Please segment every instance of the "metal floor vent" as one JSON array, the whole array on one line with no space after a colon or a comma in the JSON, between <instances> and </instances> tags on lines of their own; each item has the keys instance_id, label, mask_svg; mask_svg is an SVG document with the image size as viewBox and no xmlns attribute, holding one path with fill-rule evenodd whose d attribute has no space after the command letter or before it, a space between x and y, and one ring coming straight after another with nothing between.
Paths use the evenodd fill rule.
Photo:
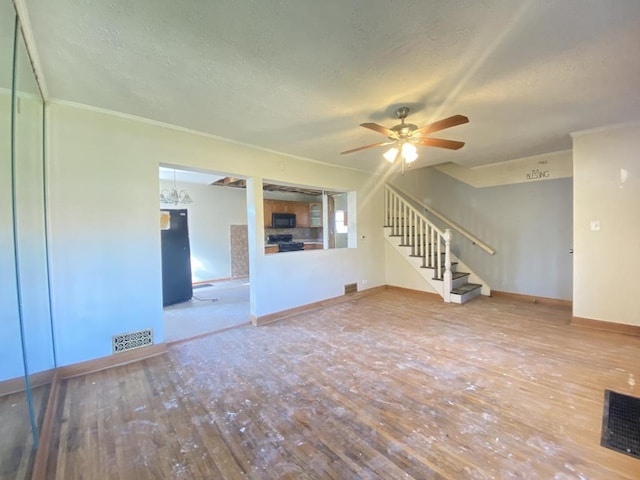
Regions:
<instances>
[{"instance_id":1,"label":"metal floor vent","mask_svg":"<svg viewBox=\"0 0 640 480\"><path fill-rule=\"evenodd\" d=\"M605 396L601 445L605 447L636 458L640 458L640 398L614 392L609 390L605 390Z\"/></svg>"},{"instance_id":2,"label":"metal floor vent","mask_svg":"<svg viewBox=\"0 0 640 480\"><path fill-rule=\"evenodd\" d=\"M357 288L357 283L350 283L352 284L348 284L344 285L344 292L345 296L347 294L355 293L358 291Z\"/></svg>"},{"instance_id":3,"label":"metal floor vent","mask_svg":"<svg viewBox=\"0 0 640 480\"><path fill-rule=\"evenodd\" d=\"M112 336L112 349L113 353L117 353L134 349L153 344L153 334L152 329L143 330Z\"/></svg>"}]
</instances>

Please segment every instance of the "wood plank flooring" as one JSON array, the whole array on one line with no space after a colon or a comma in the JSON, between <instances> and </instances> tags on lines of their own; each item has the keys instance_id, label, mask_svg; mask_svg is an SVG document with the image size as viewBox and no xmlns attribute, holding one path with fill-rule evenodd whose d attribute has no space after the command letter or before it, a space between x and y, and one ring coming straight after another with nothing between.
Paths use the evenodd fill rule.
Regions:
<instances>
[{"instance_id":1,"label":"wood plank flooring","mask_svg":"<svg viewBox=\"0 0 640 480\"><path fill-rule=\"evenodd\" d=\"M48 479L378 479L640 479L640 460L600 447L604 388L639 396L640 339L568 326L570 310L508 299L480 298L462 306L442 304L438 299L396 291L385 292L299 315L264 327L242 327L171 347L166 355L62 382L53 435L54 441L47 467Z\"/></svg>"},{"instance_id":2,"label":"wood plank flooring","mask_svg":"<svg viewBox=\"0 0 640 480\"><path fill-rule=\"evenodd\" d=\"M34 463L35 454L25 391L11 394L0 396L0 480L12 480L30 478ZM37 423L41 426L51 385L47 384L32 388L33 405Z\"/></svg>"}]
</instances>

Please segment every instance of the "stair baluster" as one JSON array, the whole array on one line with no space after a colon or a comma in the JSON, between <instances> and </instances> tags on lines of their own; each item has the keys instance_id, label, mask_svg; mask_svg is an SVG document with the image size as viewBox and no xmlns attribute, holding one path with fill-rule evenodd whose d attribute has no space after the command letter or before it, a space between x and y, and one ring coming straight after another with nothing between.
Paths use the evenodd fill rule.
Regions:
<instances>
[{"instance_id":1,"label":"stair baluster","mask_svg":"<svg viewBox=\"0 0 640 480\"><path fill-rule=\"evenodd\" d=\"M451 258L450 257L450 247L452 234L450 229L445 229L444 235L445 247L445 266L443 278L444 285L452 286ZM451 303L451 288L444 288L443 295L444 302Z\"/></svg>"}]
</instances>

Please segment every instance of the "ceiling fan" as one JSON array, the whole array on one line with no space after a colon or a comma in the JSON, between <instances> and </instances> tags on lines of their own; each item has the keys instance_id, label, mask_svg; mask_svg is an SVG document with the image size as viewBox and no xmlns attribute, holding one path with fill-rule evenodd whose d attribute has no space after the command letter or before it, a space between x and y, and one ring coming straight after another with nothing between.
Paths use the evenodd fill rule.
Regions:
<instances>
[{"instance_id":1,"label":"ceiling fan","mask_svg":"<svg viewBox=\"0 0 640 480\"><path fill-rule=\"evenodd\" d=\"M419 128L416 125L404 122L409 113L409 107L401 107L396 110L396 114L401 122L390 129L375 123L363 123L359 125L387 136L389 140L341 152L341 154L347 154L371 148L392 145L394 146L382 155L388 162L393 163L401 157L403 172L405 163L409 164L418 158L416 146L429 146L457 150L464 146L465 142L427 137L428 134L463 124L468 123L469 119L462 115L455 115Z\"/></svg>"}]
</instances>

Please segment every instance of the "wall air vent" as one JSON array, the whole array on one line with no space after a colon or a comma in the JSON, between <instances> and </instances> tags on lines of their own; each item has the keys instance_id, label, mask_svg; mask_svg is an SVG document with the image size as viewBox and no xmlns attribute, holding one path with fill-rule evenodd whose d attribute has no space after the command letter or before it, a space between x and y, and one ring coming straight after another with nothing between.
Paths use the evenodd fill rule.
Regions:
<instances>
[{"instance_id":1,"label":"wall air vent","mask_svg":"<svg viewBox=\"0 0 640 480\"><path fill-rule=\"evenodd\" d=\"M355 293L358 291L357 288L357 283L350 283L352 284L348 284L344 285L344 292L345 296L347 294Z\"/></svg>"},{"instance_id":2,"label":"wall air vent","mask_svg":"<svg viewBox=\"0 0 640 480\"><path fill-rule=\"evenodd\" d=\"M117 353L126 351L146 346L153 344L153 334L152 329L143 330L112 336L112 352Z\"/></svg>"}]
</instances>

